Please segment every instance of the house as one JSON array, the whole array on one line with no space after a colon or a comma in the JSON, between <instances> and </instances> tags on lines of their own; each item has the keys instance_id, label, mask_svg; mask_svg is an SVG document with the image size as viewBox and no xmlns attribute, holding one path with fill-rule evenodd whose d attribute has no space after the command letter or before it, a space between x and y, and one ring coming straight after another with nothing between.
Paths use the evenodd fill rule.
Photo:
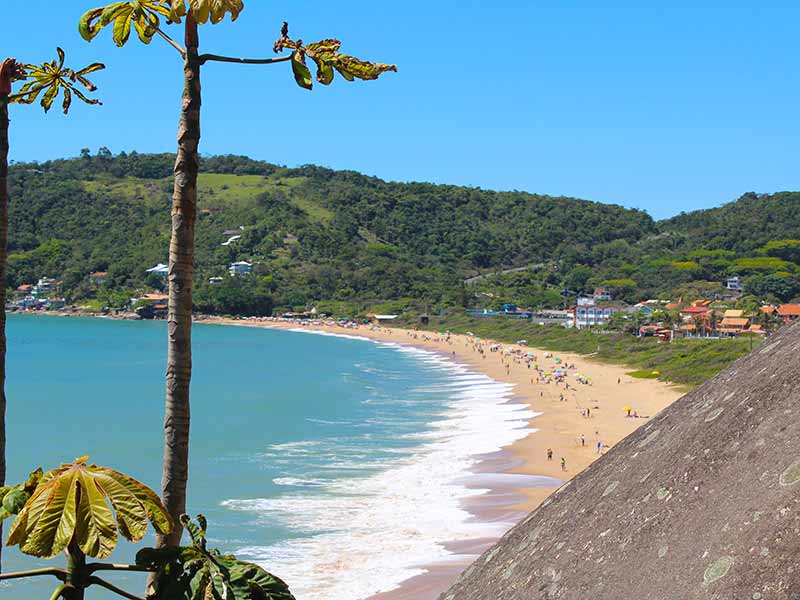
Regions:
<instances>
[{"instance_id":1,"label":"house","mask_svg":"<svg viewBox=\"0 0 800 600\"><path fill-rule=\"evenodd\" d=\"M531 312L531 319L540 326L551 325L559 325L566 328L571 328L574 324L574 312L569 310L550 310L543 309L539 310L535 310Z\"/></svg>"},{"instance_id":2,"label":"house","mask_svg":"<svg viewBox=\"0 0 800 600\"><path fill-rule=\"evenodd\" d=\"M725 310L723 314L723 318L744 318L744 310L732 309L728 309L730 310Z\"/></svg>"},{"instance_id":3,"label":"house","mask_svg":"<svg viewBox=\"0 0 800 600\"><path fill-rule=\"evenodd\" d=\"M604 287L598 287L594 289L593 296L594 300L599 301L607 301L612 299L611 291Z\"/></svg>"},{"instance_id":4,"label":"house","mask_svg":"<svg viewBox=\"0 0 800 600\"><path fill-rule=\"evenodd\" d=\"M223 282L223 278L221 277L218 276L214 277L210 277L208 281L210 285L214 285L219 284Z\"/></svg>"},{"instance_id":5,"label":"house","mask_svg":"<svg viewBox=\"0 0 800 600\"><path fill-rule=\"evenodd\" d=\"M61 310L65 308L66 302L64 298L50 298L45 305L47 310Z\"/></svg>"},{"instance_id":6,"label":"house","mask_svg":"<svg viewBox=\"0 0 800 600\"><path fill-rule=\"evenodd\" d=\"M229 271L232 276L244 276L250 274L252 271L252 264L244 261L238 261L240 262L235 262L230 265Z\"/></svg>"},{"instance_id":7,"label":"house","mask_svg":"<svg viewBox=\"0 0 800 600\"><path fill-rule=\"evenodd\" d=\"M98 285L104 284L108 276L108 272L93 272L89 275L91 283Z\"/></svg>"},{"instance_id":8,"label":"house","mask_svg":"<svg viewBox=\"0 0 800 600\"><path fill-rule=\"evenodd\" d=\"M632 306L627 307L625 311L631 314L640 314L646 317L651 317L654 311L652 306L649 304L644 302L640 302Z\"/></svg>"},{"instance_id":9,"label":"house","mask_svg":"<svg viewBox=\"0 0 800 600\"><path fill-rule=\"evenodd\" d=\"M620 306L603 304L599 306L593 298L579 298L574 313L574 328L581 329L590 327L601 326L607 324L613 314L624 309Z\"/></svg>"},{"instance_id":10,"label":"house","mask_svg":"<svg viewBox=\"0 0 800 600\"><path fill-rule=\"evenodd\" d=\"M733 276L735 277L728 278L726 282L726 289L735 292L740 293L744 290L740 278L737 276Z\"/></svg>"},{"instance_id":11,"label":"house","mask_svg":"<svg viewBox=\"0 0 800 600\"><path fill-rule=\"evenodd\" d=\"M691 321L698 317L702 317L707 314L710 310L708 306L693 306L695 305L680 309L680 315L684 321Z\"/></svg>"},{"instance_id":12,"label":"house","mask_svg":"<svg viewBox=\"0 0 800 600\"><path fill-rule=\"evenodd\" d=\"M800 319L800 304L782 304L777 309L778 317L784 321L784 323L790 323Z\"/></svg>"},{"instance_id":13,"label":"house","mask_svg":"<svg viewBox=\"0 0 800 600\"><path fill-rule=\"evenodd\" d=\"M162 263L158 263L157 265L151 268L146 270L147 273L152 273L161 277L165 277L169 274L169 269L168 265Z\"/></svg>"},{"instance_id":14,"label":"house","mask_svg":"<svg viewBox=\"0 0 800 600\"><path fill-rule=\"evenodd\" d=\"M372 320L379 324L390 324L399 317L399 315L375 314Z\"/></svg>"},{"instance_id":15,"label":"house","mask_svg":"<svg viewBox=\"0 0 800 600\"><path fill-rule=\"evenodd\" d=\"M729 317L725 316L722 320L717 330L720 333L730 335L738 335L746 331L750 324L750 320L748 318L738 317Z\"/></svg>"},{"instance_id":16,"label":"house","mask_svg":"<svg viewBox=\"0 0 800 600\"><path fill-rule=\"evenodd\" d=\"M25 285L21 285L16 288L16 292L21 295L30 295L32 291L33 287L31 284L23 284Z\"/></svg>"}]
</instances>

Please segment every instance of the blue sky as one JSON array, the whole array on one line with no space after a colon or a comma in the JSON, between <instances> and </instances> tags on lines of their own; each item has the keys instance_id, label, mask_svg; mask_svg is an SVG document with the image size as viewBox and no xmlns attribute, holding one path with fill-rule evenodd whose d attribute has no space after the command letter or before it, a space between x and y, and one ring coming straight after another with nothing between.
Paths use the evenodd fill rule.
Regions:
<instances>
[{"instance_id":1,"label":"blue sky","mask_svg":"<svg viewBox=\"0 0 800 600\"><path fill-rule=\"evenodd\" d=\"M244 56L269 56L283 19L289 21L292 35L308 41L331 36L343 40L343 50L368 59L397 63L400 72L385 74L379 82L336 83L307 92L295 86L287 64L259 67L208 64L203 73L204 103L202 153L237 153L291 166L310 163L358 171L396 181L427 181L579 197L644 209L657 218L731 201L746 191L768 192L800 189L800 119L800 36L796 34L800 4L788 1L618 2L507 0L501 3L475 0L303 2L247 0L239 21L202 29L202 51ZM12 160L36 160L77 155L82 147L145 152L173 152L182 73L179 55L158 40L145 48L134 37L124 49L114 47L107 31L89 45L78 36L76 22L82 12L99 4L93 0L3 0L4 19L0 20L1 53L31 63L48 59L59 42L74 66L101 59L109 70L94 75L104 107L76 107L68 119L55 110L45 117L37 107L12 107Z\"/></svg>"}]
</instances>

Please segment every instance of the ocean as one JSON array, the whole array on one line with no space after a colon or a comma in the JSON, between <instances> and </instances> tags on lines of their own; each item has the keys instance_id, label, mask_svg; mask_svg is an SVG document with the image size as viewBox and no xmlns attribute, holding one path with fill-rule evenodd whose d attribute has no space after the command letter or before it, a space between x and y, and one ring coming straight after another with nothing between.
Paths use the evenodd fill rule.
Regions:
<instances>
[{"instance_id":1,"label":"ocean","mask_svg":"<svg viewBox=\"0 0 800 600\"><path fill-rule=\"evenodd\" d=\"M462 501L484 492L469 483L478 456L496 451L527 435L531 410L512 401L513 387L469 370L445 356L391 343L378 343L358 337L216 325L196 325L194 332L189 512L205 514L209 522L209 545L259 564L286 580L299 600L358 600L395 587L399 582L423 572L420 566L453 558L445 542L499 536L511 523L479 523L463 508ZM38 465L48 469L81 456L132 475L158 491L161 469L166 323L10 315L8 323L8 481L17 482ZM2 599L47 597L56 579L39 578L0 585ZM64 563L62 558L38 562L5 547L3 554L3 571ZM111 561L128 562L141 546L121 541ZM112 580L136 593L142 591L142 577L123 573ZM86 597L105 600L113 597L93 587Z\"/></svg>"}]
</instances>

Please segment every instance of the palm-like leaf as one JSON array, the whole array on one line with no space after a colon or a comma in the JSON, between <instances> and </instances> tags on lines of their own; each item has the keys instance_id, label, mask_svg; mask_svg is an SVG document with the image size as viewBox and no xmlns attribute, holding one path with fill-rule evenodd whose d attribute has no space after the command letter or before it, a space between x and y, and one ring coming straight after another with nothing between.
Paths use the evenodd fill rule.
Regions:
<instances>
[{"instance_id":1,"label":"palm-like leaf","mask_svg":"<svg viewBox=\"0 0 800 600\"><path fill-rule=\"evenodd\" d=\"M7 542L8 546L19 545L23 553L39 557L50 558L62 552L73 540L88 557L107 558L116 546L118 533L130 541L140 541L146 532L148 519L159 533L168 534L172 527L169 515L155 492L133 478L108 468L84 464L88 457L60 467L45 474L11 526Z\"/></svg>"},{"instance_id":2,"label":"palm-like leaf","mask_svg":"<svg viewBox=\"0 0 800 600\"><path fill-rule=\"evenodd\" d=\"M122 47L128 41L132 28L136 31L139 38L144 44L149 44L160 27L161 17L170 18L170 4L165 0L132 0L128 1L115 2L106 6L92 9L85 13L79 21L79 33L87 41L93 40L103 28L113 23L113 40L117 46Z\"/></svg>"},{"instance_id":3,"label":"palm-like leaf","mask_svg":"<svg viewBox=\"0 0 800 600\"><path fill-rule=\"evenodd\" d=\"M64 67L65 54L61 48L57 48L58 59L38 65L27 64L23 65L25 82L19 92L9 97L12 102L24 104L33 104L41 94L42 98L40 103L46 113L50 109L59 92L63 91L62 111L67 114L72 102L73 95L88 104L94 105L103 104L98 100L89 98L76 86L77 82L89 92L94 92L98 88L85 76L91 73L106 68L102 63L94 63L78 71Z\"/></svg>"}]
</instances>

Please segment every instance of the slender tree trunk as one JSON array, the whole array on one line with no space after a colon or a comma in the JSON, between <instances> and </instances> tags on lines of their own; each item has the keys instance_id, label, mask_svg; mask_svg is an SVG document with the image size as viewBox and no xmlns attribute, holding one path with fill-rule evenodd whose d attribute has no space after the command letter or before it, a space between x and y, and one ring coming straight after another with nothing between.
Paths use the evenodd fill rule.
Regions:
<instances>
[{"instance_id":1,"label":"slender tree trunk","mask_svg":"<svg viewBox=\"0 0 800 600\"><path fill-rule=\"evenodd\" d=\"M199 157L201 96L198 27L190 13L185 20L185 44L187 55L184 70L185 81L178 132L178 151L174 171L175 177L172 208L172 231L169 254L168 358L166 380L165 443L162 482L162 495L165 506L174 520L175 527L171 535L160 537L158 544L172 546L179 544L182 532L179 517L186 512L186 490L188 471L190 416L190 384L192 365L191 340L192 314L192 284L194 268L195 230Z\"/></svg>"},{"instance_id":2,"label":"slender tree trunk","mask_svg":"<svg viewBox=\"0 0 800 600\"><path fill-rule=\"evenodd\" d=\"M6 433L5 420L6 406L5 383L6 343L6 316L5 312L6 296L6 264L8 217L8 191L7 187L9 143L8 138L9 121L8 112L8 96L0 93L0 486L4 485L6 474ZM2 540L2 523L0 523L0 543Z\"/></svg>"}]
</instances>

